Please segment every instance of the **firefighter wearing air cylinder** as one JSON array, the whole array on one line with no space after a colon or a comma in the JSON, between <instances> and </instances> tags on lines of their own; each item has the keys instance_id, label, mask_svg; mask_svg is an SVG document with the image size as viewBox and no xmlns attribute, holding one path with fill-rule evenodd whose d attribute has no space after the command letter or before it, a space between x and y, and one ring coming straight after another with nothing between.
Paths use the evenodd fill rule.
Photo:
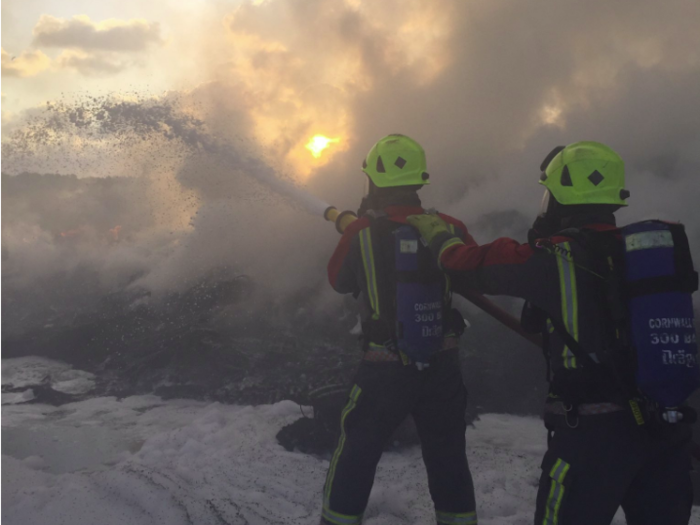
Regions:
<instances>
[{"instance_id":1,"label":"firefighter wearing air cylinder","mask_svg":"<svg viewBox=\"0 0 700 525\"><path fill-rule=\"evenodd\" d=\"M692 294L699 287L683 225L650 220L618 228L614 213L627 203L623 160L613 149L596 142L580 142L555 148L542 162L540 182L546 189L540 213L523 245L506 237L478 247L468 235L455 236L444 219L427 213L406 218L421 231L441 269L462 286L488 294L525 298L522 323L532 331L542 333L551 389L545 407L545 422L551 438L543 460L535 513L535 525L609 525L619 507L623 508L629 525L686 525L691 517L692 493L690 477L691 426L696 414L683 403L699 384Z\"/></svg>"},{"instance_id":2,"label":"firefighter wearing air cylinder","mask_svg":"<svg viewBox=\"0 0 700 525\"><path fill-rule=\"evenodd\" d=\"M424 213L417 191L429 183L425 152L417 142L404 135L389 135L375 144L364 161L363 170L367 177L367 190L358 213L359 218L347 226L328 266L329 281L336 292L356 294L360 299L363 359L356 373L347 403L341 414L340 437L325 481L321 524L356 525L361 523L381 454L393 432L409 414L413 416L419 436L438 524L476 525L474 491L465 451L465 422L466 392L459 367L457 342L465 321L451 307L451 287L415 228L407 224L406 216ZM474 243L462 223L446 215L440 215L451 235L468 245Z\"/></svg>"}]
</instances>

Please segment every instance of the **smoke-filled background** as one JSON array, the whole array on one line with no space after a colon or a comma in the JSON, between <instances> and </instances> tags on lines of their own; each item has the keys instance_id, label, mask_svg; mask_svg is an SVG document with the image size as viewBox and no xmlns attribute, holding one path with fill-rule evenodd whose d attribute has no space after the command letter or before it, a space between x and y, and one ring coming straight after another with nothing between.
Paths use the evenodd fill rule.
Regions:
<instances>
[{"instance_id":1,"label":"smoke-filled background","mask_svg":"<svg viewBox=\"0 0 700 525\"><path fill-rule=\"evenodd\" d=\"M391 132L409 135L426 148L431 184L419 192L424 204L462 219L480 243L505 235L524 240L540 204L539 163L554 146L591 139L611 145L626 160L630 207L618 213L621 224L648 217L685 222L696 261L700 261L700 3L695 0L540 1L530 0L101 0L3 0L2 5L2 314L3 404L3 518L10 523L94 523L97 514L104 523L317 523L320 489L348 383L359 360L356 301L333 293L326 279L326 264L339 235L320 215L327 201L342 209L356 209L363 194L362 159L375 141ZM461 361L470 396L469 419L482 418L467 434L481 521L487 525L530 523L544 436L539 420L516 417L538 415L547 388L541 352L463 300L457 303L471 324L461 342ZM384 458L366 516L367 524L410 523L407 512L426 523L432 511L417 448ZM416 442L410 426L395 436L394 445ZM322 454L314 457L283 452L274 435L284 447ZM517 315L519 302L497 298L497 302ZM304 419L308 411L287 400L314 406L314 419ZM205 405L213 400L247 406Z\"/></svg>"},{"instance_id":2,"label":"smoke-filled background","mask_svg":"<svg viewBox=\"0 0 700 525\"><path fill-rule=\"evenodd\" d=\"M621 222L650 217L684 221L698 260L700 183L700 4L694 0L553 2L472 0L397 1L326 0L61 2L9 0L2 5L2 282L4 358L34 353L60 358L102 373L103 388L144 391L188 384L196 393L234 399L255 386L257 400L272 400L348 376L327 371L348 368L359 358L351 331L357 322L353 301L331 293L324 270L338 236L319 216L324 201L354 210L362 195L361 160L374 142L388 133L404 133L418 140L427 151L431 185L420 192L424 204L463 219L480 243L505 234L523 238L537 211L542 191L537 183L540 160L556 145L593 139L610 145L626 159L630 207L619 214ZM475 382L488 382L479 366L493 371L493 386L476 387L476 403L500 410L531 411L544 386L531 379L543 372L538 353L463 303L473 326L465 341ZM531 393L501 391L507 359L521 360L518 384ZM268 379L270 369L285 369L284 379ZM326 137L318 151L309 146L316 135ZM210 382L213 370L226 372L219 382ZM509 398L495 403L496 390Z\"/></svg>"}]
</instances>

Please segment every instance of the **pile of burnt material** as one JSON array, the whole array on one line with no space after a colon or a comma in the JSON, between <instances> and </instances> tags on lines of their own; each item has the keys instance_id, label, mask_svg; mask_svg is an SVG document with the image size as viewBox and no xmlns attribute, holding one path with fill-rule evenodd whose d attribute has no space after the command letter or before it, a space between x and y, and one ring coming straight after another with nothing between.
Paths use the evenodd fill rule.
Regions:
<instances>
[{"instance_id":1,"label":"pile of burnt material","mask_svg":"<svg viewBox=\"0 0 700 525\"><path fill-rule=\"evenodd\" d=\"M289 398L310 406L309 393L327 385L348 385L361 356L357 336L350 333L357 322L353 298L339 299L333 307L318 308L325 285L323 281L282 298L267 294L263 287L226 269L204 276L181 291L156 296L132 284L139 277L106 295L99 286L99 278L85 269L60 276L33 291L25 289L15 293L12 288L3 289L3 307L8 316L3 316L3 357L40 356L58 360L95 375L95 386L90 395L116 395L149 394L251 404L270 403ZM483 314L471 313L472 326L464 335L462 345L462 368L470 395L470 406L479 412L538 413L546 393L542 353Z\"/></svg>"},{"instance_id":2,"label":"pile of burnt material","mask_svg":"<svg viewBox=\"0 0 700 525\"><path fill-rule=\"evenodd\" d=\"M310 315L316 289L307 289L283 300L268 298L245 277L218 273L202 279L183 291L153 298L147 291L129 288L89 301L80 301L80 308L74 307L72 316L65 313L69 309L62 305L59 319L47 296L41 308L28 308L22 327L3 330L3 357L41 356L62 361L96 375L94 395L126 395L152 393L166 397L182 397L254 404L269 403L291 398L334 381L347 381L360 357L354 337L349 332L356 319L341 309ZM8 295L3 297L4 306L20 306L23 299Z\"/></svg>"}]
</instances>

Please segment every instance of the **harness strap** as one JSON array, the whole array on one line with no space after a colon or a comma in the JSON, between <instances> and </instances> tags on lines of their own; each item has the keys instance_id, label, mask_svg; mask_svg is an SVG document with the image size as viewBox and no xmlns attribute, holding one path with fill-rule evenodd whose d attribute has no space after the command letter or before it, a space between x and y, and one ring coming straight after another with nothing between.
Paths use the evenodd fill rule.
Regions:
<instances>
[{"instance_id":1,"label":"harness strap","mask_svg":"<svg viewBox=\"0 0 700 525\"><path fill-rule=\"evenodd\" d=\"M577 415L583 416L603 414L617 412L625 410L625 407L615 403L609 402L604 402L602 403L583 403L577 405ZM567 416L570 412L562 402L550 402L550 403L545 404L544 412L548 414L562 415Z\"/></svg>"},{"instance_id":2,"label":"harness strap","mask_svg":"<svg viewBox=\"0 0 700 525\"><path fill-rule=\"evenodd\" d=\"M376 311L379 316L373 323L382 336L382 340L373 342L388 345L392 348L396 348L395 318L396 314L395 298L389 291L389 265L387 260L386 247L382 241L384 230L388 222L388 215L380 210L368 210L367 215L370 220L369 228L372 247L375 257L375 264L377 279L376 283L378 306L381 310Z\"/></svg>"},{"instance_id":3,"label":"harness strap","mask_svg":"<svg viewBox=\"0 0 700 525\"><path fill-rule=\"evenodd\" d=\"M583 361L594 367L600 366L589 353L585 351L578 341L576 341L572 335L567 331L561 320L554 318L550 318L550 321L555 330L562 338L567 346L579 361Z\"/></svg>"},{"instance_id":4,"label":"harness strap","mask_svg":"<svg viewBox=\"0 0 700 525\"><path fill-rule=\"evenodd\" d=\"M403 361L402 357L398 353L381 346L370 344L368 350L365 351L363 355L363 360L373 362L392 362ZM454 349L459 347L459 339L456 337L444 337L443 345L438 352L442 352Z\"/></svg>"}]
</instances>

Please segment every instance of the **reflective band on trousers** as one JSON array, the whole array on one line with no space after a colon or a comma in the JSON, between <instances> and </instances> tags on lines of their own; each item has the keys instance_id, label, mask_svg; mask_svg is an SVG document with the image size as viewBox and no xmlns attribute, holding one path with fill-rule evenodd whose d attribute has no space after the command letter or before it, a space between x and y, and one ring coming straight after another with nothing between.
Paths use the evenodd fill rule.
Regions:
<instances>
[{"instance_id":1,"label":"reflective band on trousers","mask_svg":"<svg viewBox=\"0 0 700 525\"><path fill-rule=\"evenodd\" d=\"M545 509L545 516L542 525L557 525L559 522L559 513L565 490L563 483L566 475L570 468L570 465L561 459L558 459L552 468L549 474L551 479L551 486Z\"/></svg>"},{"instance_id":2,"label":"reflective band on trousers","mask_svg":"<svg viewBox=\"0 0 700 525\"><path fill-rule=\"evenodd\" d=\"M370 228L361 229L359 236L362 256L367 285L368 296L372 310L377 318L380 314L377 281L371 237Z\"/></svg>"},{"instance_id":3,"label":"reflective band on trousers","mask_svg":"<svg viewBox=\"0 0 700 525\"><path fill-rule=\"evenodd\" d=\"M344 515L334 512L329 509L324 507L322 514L322 517L327 521L334 524L339 525L357 525L361 524L363 515L355 516Z\"/></svg>"},{"instance_id":4,"label":"reflective band on trousers","mask_svg":"<svg viewBox=\"0 0 700 525\"><path fill-rule=\"evenodd\" d=\"M578 307L577 286L576 279L575 266L571 257L571 247L569 242L565 242L558 245L563 249L563 253L569 255L563 255L557 251L557 260L560 284L561 302L561 312L564 325L568 333L573 337L575 341L579 342ZM562 357L565 369L576 368L576 358L569 348L565 345L563 350Z\"/></svg>"},{"instance_id":5,"label":"reflective band on trousers","mask_svg":"<svg viewBox=\"0 0 700 525\"><path fill-rule=\"evenodd\" d=\"M332 458L327 476L324 493L323 513L323 517L327 520L340 525L352 525L361 523L362 515L356 516L350 516L337 513L330 509L330 497L336 469L339 458L342 453L346 441L345 422L347 417L355 408L362 390L358 385L354 385L349 395L349 399L347 404L341 413L340 426L341 424L341 433L337 447Z\"/></svg>"},{"instance_id":6,"label":"reflective band on trousers","mask_svg":"<svg viewBox=\"0 0 700 525\"><path fill-rule=\"evenodd\" d=\"M436 509L436 517L438 524L443 525L477 525L477 517L476 512L458 513L453 513L438 511Z\"/></svg>"}]
</instances>

